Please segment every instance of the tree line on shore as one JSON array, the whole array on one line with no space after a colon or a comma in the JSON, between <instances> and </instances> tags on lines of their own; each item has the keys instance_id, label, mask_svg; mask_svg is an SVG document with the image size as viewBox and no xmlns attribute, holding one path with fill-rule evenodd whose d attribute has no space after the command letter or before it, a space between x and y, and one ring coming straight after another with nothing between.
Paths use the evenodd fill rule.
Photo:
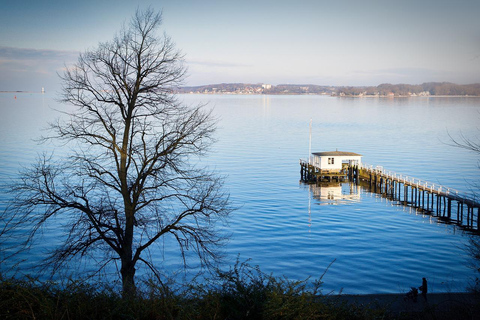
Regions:
<instances>
[{"instance_id":1,"label":"tree line on shore","mask_svg":"<svg viewBox=\"0 0 480 320\"><path fill-rule=\"evenodd\" d=\"M409 84L392 84L386 83L375 86L327 86L307 84L303 85L288 84L270 85L259 83L255 84L243 83L226 83L196 86L190 86L180 87L176 89L176 93L180 93L241 94L318 94L338 96L426 96L434 95L440 96L480 96L480 83L470 84L458 84L447 82L429 82L415 85Z\"/></svg>"}]
</instances>

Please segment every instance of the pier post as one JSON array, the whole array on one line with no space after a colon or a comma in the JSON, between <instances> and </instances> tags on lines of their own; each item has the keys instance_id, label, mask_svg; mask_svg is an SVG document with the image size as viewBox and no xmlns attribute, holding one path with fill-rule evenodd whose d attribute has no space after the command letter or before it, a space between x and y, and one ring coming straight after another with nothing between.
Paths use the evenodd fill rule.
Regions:
<instances>
[{"instance_id":1,"label":"pier post","mask_svg":"<svg viewBox=\"0 0 480 320\"><path fill-rule=\"evenodd\" d=\"M471 226L470 225L470 205L467 204L467 227Z\"/></svg>"},{"instance_id":2,"label":"pier post","mask_svg":"<svg viewBox=\"0 0 480 320\"><path fill-rule=\"evenodd\" d=\"M459 218L460 210L460 203L461 202L457 201L457 219L456 219L458 224L459 220L460 222Z\"/></svg>"},{"instance_id":3,"label":"pier post","mask_svg":"<svg viewBox=\"0 0 480 320\"><path fill-rule=\"evenodd\" d=\"M445 217L446 215L446 211L447 207L446 202L446 198L444 195L443 200L443 215L441 216Z\"/></svg>"},{"instance_id":4,"label":"pier post","mask_svg":"<svg viewBox=\"0 0 480 320\"><path fill-rule=\"evenodd\" d=\"M463 222L463 218L464 204L462 200L461 206L461 210L460 223L462 226Z\"/></svg>"},{"instance_id":5,"label":"pier post","mask_svg":"<svg viewBox=\"0 0 480 320\"><path fill-rule=\"evenodd\" d=\"M437 194L436 199L437 200L436 215L439 215L439 213L441 209L441 201L440 196L441 195Z\"/></svg>"},{"instance_id":6,"label":"pier post","mask_svg":"<svg viewBox=\"0 0 480 320\"><path fill-rule=\"evenodd\" d=\"M451 204L452 200L449 198L448 197L448 201L447 204L448 202L447 216L450 221L451 218Z\"/></svg>"},{"instance_id":7,"label":"pier post","mask_svg":"<svg viewBox=\"0 0 480 320\"><path fill-rule=\"evenodd\" d=\"M411 186L411 202L413 205L414 201L414 188L415 187Z\"/></svg>"},{"instance_id":8,"label":"pier post","mask_svg":"<svg viewBox=\"0 0 480 320\"><path fill-rule=\"evenodd\" d=\"M421 204L422 209L425 209L425 191L423 188L422 193L422 206Z\"/></svg>"},{"instance_id":9,"label":"pier post","mask_svg":"<svg viewBox=\"0 0 480 320\"><path fill-rule=\"evenodd\" d=\"M427 211L430 211L430 192L427 191Z\"/></svg>"},{"instance_id":10,"label":"pier post","mask_svg":"<svg viewBox=\"0 0 480 320\"><path fill-rule=\"evenodd\" d=\"M418 188L414 187L411 188L413 188L412 191L415 191L415 204L413 206L416 208L418 208Z\"/></svg>"},{"instance_id":11,"label":"pier post","mask_svg":"<svg viewBox=\"0 0 480 320\"><path fill-rule=\"evenodd\" d=\"M468 225L472 228L473 228L473 224L474 212L474 208L472 205L470 208L470 225Z\"/></svg>"},{"instance_id":12,"label":"pier post","mask_svg":"<svg viewBox=\"0 0 480 320\"><path fill-rule=\"evenodd\" d=\"M477 232L480 231L480 207L478 208L477 209Z\"/></svg>"}]
</instances>

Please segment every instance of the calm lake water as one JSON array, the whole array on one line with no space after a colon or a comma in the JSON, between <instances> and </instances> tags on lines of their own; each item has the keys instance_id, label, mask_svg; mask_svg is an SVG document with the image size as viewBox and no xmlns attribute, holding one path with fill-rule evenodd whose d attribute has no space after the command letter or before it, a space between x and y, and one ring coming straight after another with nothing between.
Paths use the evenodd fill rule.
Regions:
<instances>
[{"instance_id":1,"label":"calm lake water","mask_svg":"<svg viewBox=\"0 0 480 320\"><path fill-rule=\"evenodd\" d=\"M231 238L226 248L227 264L233 264L238 255L252 265L259 265L262 271L291 279L319 278L333 261L324 278L324 292L371 293L406 292L413 286L420 286L422 277L429 279L430 292L463 291L475 274L467 265L469 258L463 250L468 238L460 228L439 223L436 219L382 198L362 188L346 184L325 189L300 183L299 159L308 157L309 139L309 123L312 118L312 152L339 150L363 154L363 162L467 192L480 176L478 166L479 155L449 145L451 136L475 137L479 135L480 98L451 98L357 99L316 96L288 96L182 95L181 99L188 103L207 102L219 119L216 143L205 163L227 177L225 186L231 196L232 203L240 208L232 214L227 232ZM3 181L14 176L19 168L32 162L39 151L49 150L50 146L38 145L32 140L40 135L47 122L55 117L54 109L66 109L48 95L32 94L15 94L2 93L0 97L1 118L0 123L0 177ZM172 253L164 246L159 252L153 252L154 260L170 270L178 265L169 258ZM42 249L28 255L29 264L35 264L42 256ZM1 193L2 208L9 200ZM55 233L46 236L54 239Z\"/></svg>"}]
</instances>

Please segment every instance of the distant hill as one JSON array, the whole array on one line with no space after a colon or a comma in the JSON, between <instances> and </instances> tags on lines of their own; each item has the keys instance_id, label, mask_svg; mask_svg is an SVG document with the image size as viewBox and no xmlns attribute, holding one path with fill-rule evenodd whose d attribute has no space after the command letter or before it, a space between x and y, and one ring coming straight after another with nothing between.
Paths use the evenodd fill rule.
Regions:
<instances>
[{"instance_id":1,"label":"distant hill","mask_svg":"<svg viewBox=\"0 0 480 320\"><path fill-rule=\"evenodd\" d=\"M430 82L418 85L402 84L383 84L373 87L339 87L337 93L337 94L354 95L352 96L361 95L369 95L390 96L388 95L399 96L426 95L447 96L480 96L480 83L474 84L462 85L446 82Z\"/></svg>"},{"instance_id":2,"label":"distant hill","mask_svg":"<svg viewBox=\"0 0 480 320\"><path fill-rule=\"evenodd\" d=\"M255 84L237 83L223 83L219 84L215 84L198 86L182 87L177 89L176 92L181 93L207 93L240 94L331 94L335 91L335 87L329 86L322 86L309 84L307 85L292 85L288 84L272 85L259 83Z\"/></svg>"},{"instance_id":3,"label":"distant hill","mask_svg":"<svg viewBox=\"0 0 480 320\"><path fill-rule=\"evenodd\" d=\"M259 83L255 84L235 83L226 83L197 86L181 87L176 89L176 93L193 93L216 94L279 94L283 95L288 94L317 94L339 96L426 96L434 95L437 96L480 96L480 83L463 85L446 82L430 82L417 85L405 84L381 84L377 86L324 86L308 84L300 85L286 84L272 85Z\"/></svg>"}]
</instances>

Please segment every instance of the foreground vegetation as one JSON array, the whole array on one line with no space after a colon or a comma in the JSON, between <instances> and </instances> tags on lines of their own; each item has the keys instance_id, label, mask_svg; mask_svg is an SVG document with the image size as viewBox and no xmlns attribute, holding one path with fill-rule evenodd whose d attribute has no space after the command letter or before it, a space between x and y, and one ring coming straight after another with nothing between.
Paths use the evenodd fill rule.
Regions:
<instances>
[{"instance_id":1,"label":"foreground vegetation","mask_svg":"<svg viewBox=\"0 0 480 320\"><path fill-rule=\"evenodd\" d=\"M472 310L454 310L450 313L440 315L433 310L428 310L418 313L394 313L373 303L369 305L355 305L342 303L330 296L321 294L321 281L293 281L264 274L260 270L245 263L238 263L233 269L227 272L218 271L215 277L201 283L194 283L184 286L160 283L156 281L146 281L136 297L122 298L118 291L107 285L101 286L72 281L62 285L51 282L42 283L32 279L26 280L5 279L0 277L0 319L6 319L412 319L456 319L458 314L469 316Z\"/></svg>"},{"instance_id":2,"label":"foreground vegetation","mask_svg":"<svg viewBox=\"0 0 480 320\"><path fill-rule=\"evenodd\" d=\"M192 319L364 319L385 318L385 310L363 309L316 302L311 293L301 292L293 284L277 283L266 285L251 284L230 288L205 289L198 287L181 292L171 292L158 287L152 287L149 292L134 299L122 300L121 296L110 290L98 291L87 285L72 285L63 290L52 284L36 284L32 282L2 281L0 288L0 318L5 319Z\"/></svg>"}]
</instances>

